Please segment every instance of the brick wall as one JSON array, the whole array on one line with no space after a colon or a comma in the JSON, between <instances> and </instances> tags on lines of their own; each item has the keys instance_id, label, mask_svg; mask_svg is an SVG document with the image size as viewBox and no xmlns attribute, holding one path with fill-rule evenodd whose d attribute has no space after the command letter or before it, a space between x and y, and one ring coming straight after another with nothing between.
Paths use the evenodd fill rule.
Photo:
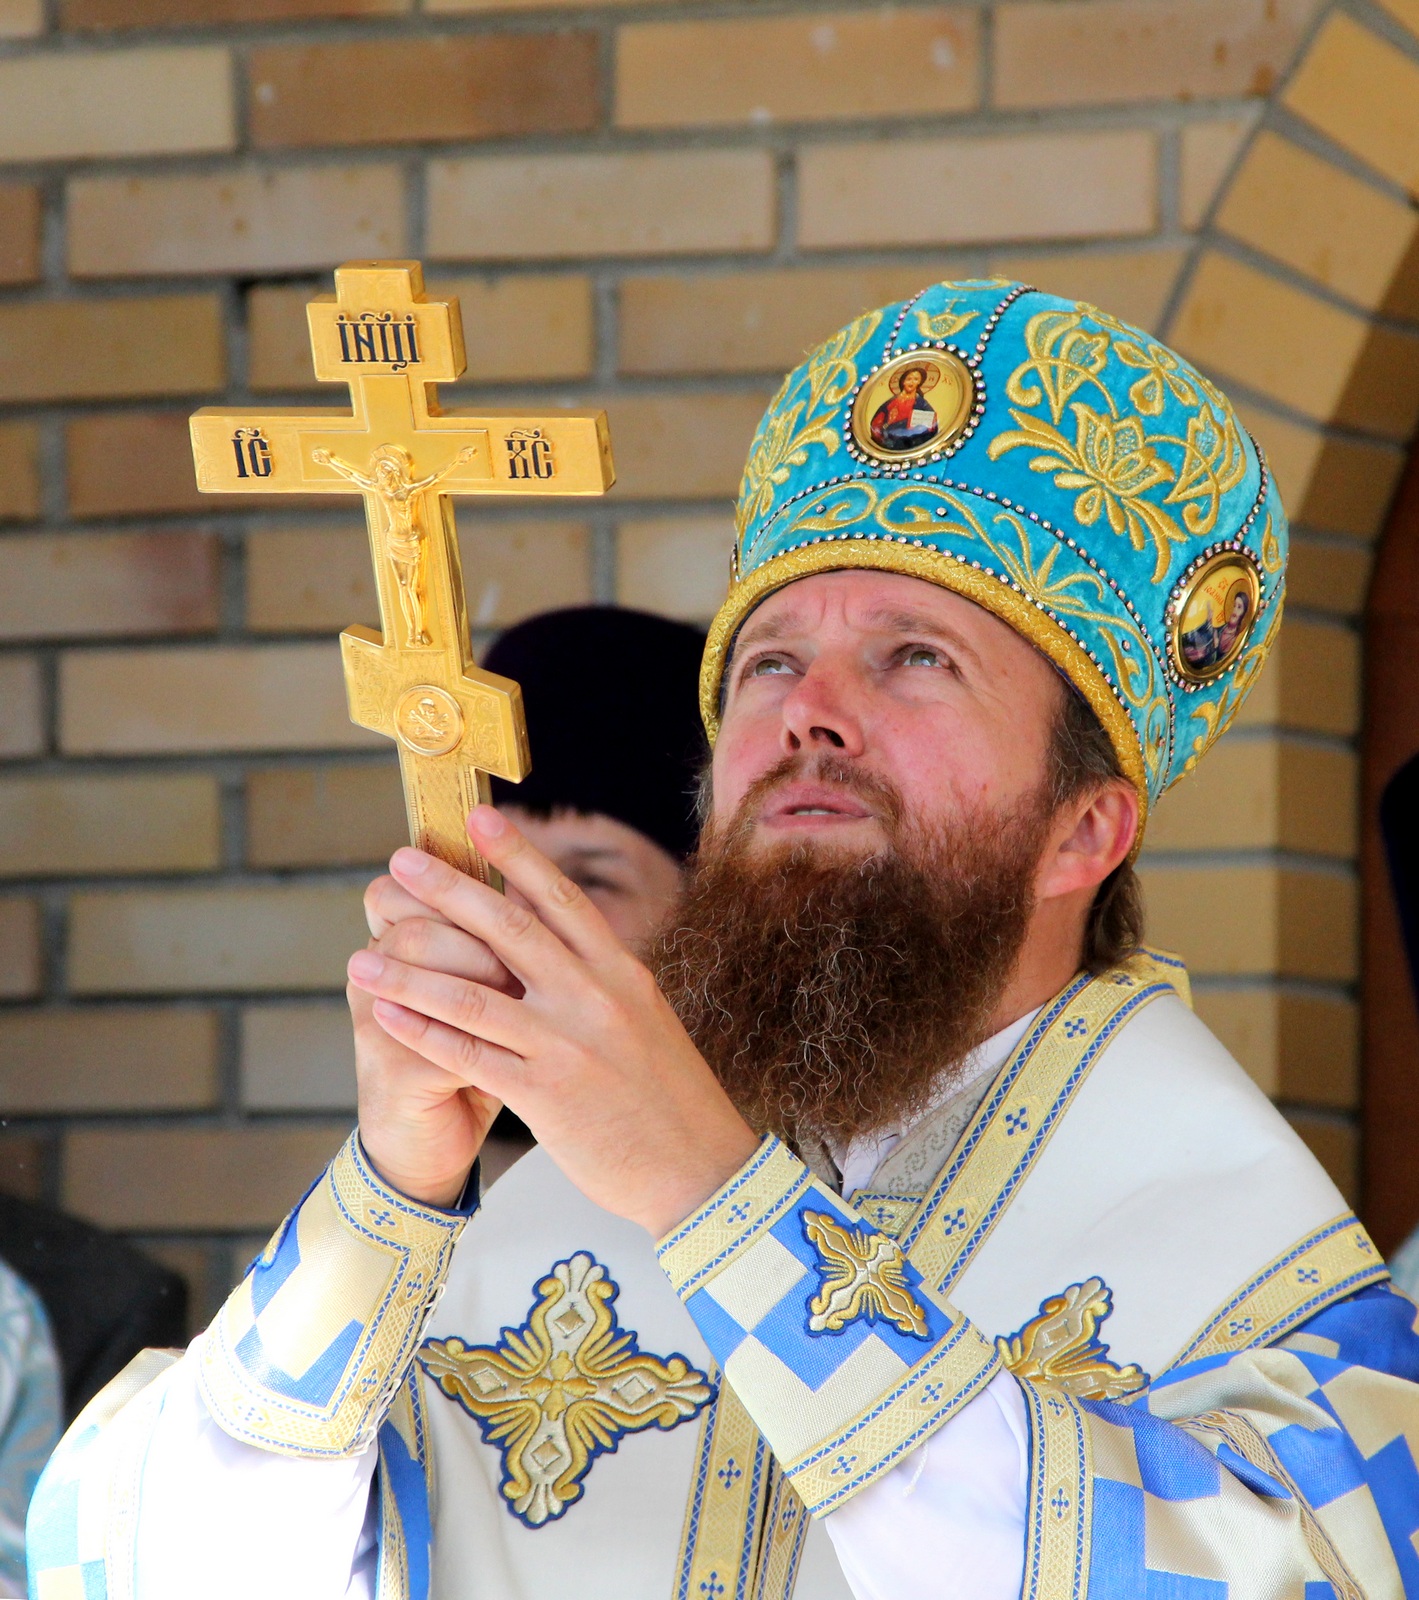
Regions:
<instances>
[{"instance_id":1,"label":"brick wall","mask_svg":"<svg viewBox=\"0 0 1419 1600\"><path fill-rule=\"evenodd\" d=\"M200 1315L349 1127L352 1092L340 983L345 956L361 940L360 887L403 828L395 769L386 746L347 723L334 631L375 611L362 530L347 510L214 502L195 493L184 418L197 402L304 400L311 384L301 308L342 258L411 254L461 297L470 358L465 400L607 405L621 481L604 504L462 511L461 524L477 639L532 610L597 597L703 619L722 596L733 493L752 425L783 369L856 311L950 274L1014 274L1162 327L1196 234L1259 113L1314 26L1315 0L1061 0L843 7L789 0L541 4L534 0L199 0L0 0L0 747L0 1181L132 1234L192 1277ZM1293 1105L1337 1174L1352 1177L1354 811L1355 633L1365 568L1345 542L1299 567L1302 614L1242 727L1158 815L1147 874L1156 937L1183 949L1198 971L1202 1009L1265 1086ZM1282 476L1311 484L1318 450L1257 408ZM1342 518L1368 493L1376 519L1389 491L1340 442L1328 458L1346 481ZM1233 206L1245 227L1288 181L1281 156ZM1271 329L1205 325L1198 337L1267 339Z\"/></svg>"}]
</instances>

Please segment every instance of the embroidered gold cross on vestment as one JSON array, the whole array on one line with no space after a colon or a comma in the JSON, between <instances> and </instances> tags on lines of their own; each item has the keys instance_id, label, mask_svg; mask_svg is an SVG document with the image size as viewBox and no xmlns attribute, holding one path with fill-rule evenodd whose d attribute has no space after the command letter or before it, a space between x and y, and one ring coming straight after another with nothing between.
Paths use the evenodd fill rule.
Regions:
<instances>
[{"instance_id":1,"label":"embroidered gold cross on vestment","mask_svg":"<svg viewBox=\"0 0 1419 1600\"><path fill-rule=\"evenodd\" d=\"M488 882L493 877L466 837L466 814L488 795L488 774L518 781L531 769L519 685L473 665L451 494L601 494L615 478L604 412L497 414L439 407L434 385L456 380L466 367L458 302L427 299L417 261L348 263L335 271L336 295L317 297L307 306L315 376L350 385L351 412L203 408L190 419L198 486L203 492L362 494L374 561L382 634L355 624L340 635L351 720L397 741L412 842Z\"/></svg>"}]
</instances>

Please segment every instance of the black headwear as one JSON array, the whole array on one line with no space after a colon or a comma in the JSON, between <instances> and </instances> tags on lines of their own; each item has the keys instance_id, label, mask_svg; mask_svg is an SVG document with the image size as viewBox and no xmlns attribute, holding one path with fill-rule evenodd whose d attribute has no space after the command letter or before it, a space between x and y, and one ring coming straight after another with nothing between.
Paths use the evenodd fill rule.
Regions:
<instances>
[{"instance_id":1,"label":"black headwear","mask_svg":"<svg viewBox=\"0 0 1419 1600\"><path fill-rule=\"evenodd\" d=\"M706 745L698 710L698 677L705 636L700 629L647 613L608 606L589 606L542 613L509 629L493 644L482 665L522 684L534 768L522 785L493 779L494 802L517 804L541 814L562 808L611 816L650 838L681 860L695 845L694 789Z\"/></svg>"}]
</instances>

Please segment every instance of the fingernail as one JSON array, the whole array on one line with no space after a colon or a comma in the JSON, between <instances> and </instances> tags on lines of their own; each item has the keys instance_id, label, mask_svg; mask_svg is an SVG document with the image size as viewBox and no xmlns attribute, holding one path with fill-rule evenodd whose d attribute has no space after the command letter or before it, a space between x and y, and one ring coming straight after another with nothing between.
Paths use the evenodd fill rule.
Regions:
<instances>
[{"instance_id":1,"label":"fingernail","mask_svg":"<svg viewBox=\"0 0 1419 1600\"><path fill-rule=\"evenodd\" d=\"M395 866L408 875L419 875L425 873L431 864L432 858L424 852L411 847L402 847L391 857L391 867Z\"/></svg>"},{"instance_id":2,"label":"fingernail","mask_svg":"<svg viewBox=\"0 0 1419 1600\"><path fill-rule=\"evenodd\" d=\"M347 970L352 978L371 980L377 979L384 969L384 960L372 951L365 950L354 953L349 960Z\"/></svg>"},{"instance_id":3,"label":"fingernail","mask_svg":"<svg viewBox=\"0 0 1419 1600\"><path fill-rule=\"evenodd\" d=\"M505 833L507 828L507 822L494 807L487 805L478 805L471 814L471 822L484 837L496 837Z\"/></svg>"}]
</instances>

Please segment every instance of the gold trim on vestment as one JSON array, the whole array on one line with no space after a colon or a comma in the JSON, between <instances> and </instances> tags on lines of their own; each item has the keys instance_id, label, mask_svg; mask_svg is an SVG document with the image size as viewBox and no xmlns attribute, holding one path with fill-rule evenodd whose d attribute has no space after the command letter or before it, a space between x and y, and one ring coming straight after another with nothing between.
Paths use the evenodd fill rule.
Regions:
<instances>
[{"instance_id":1,"label":"gold trim on vestment","mask_svg":"<svg viewBox=\"0 0 1419 1600\"><path fill-rule=\"evenodd\" d=\"M1270 1344L1326 1306L1390 1275L1387 1267L1360 1221L1347 1211L1313 1231L1277 1257L1238 1290L1194 1332L1168 1364L1169 1369L1216 1355L1229 1355Z\"/></svg>"},{"instance_id":2,"label":"gold trim on vestment","mask_svg":"<svg viewBox=\"0 0 1419 1600\"><path fill-rule=\"evenodd\" d=\"M1187 974L1175 957L1141 949L1118 967L1097 978L1079 977L1041 1011L1002 1071L901 1240L911 1264L940 1295L949 1293L1027 1178L1090 1069L1127 1020L1148 1002L1170 991L1187 999Z\"/></svg>"},{"instance_id":3,"label":"gold trim on vestment","mask_svg":"<svg viewBox=\"0 0 1419 1600\"><path fill-rule=\"evenodd\" d=\"M720 1376L717 1400L704 1412L695 1458L695 1467L678 1556L673 1600L704 1600L705 1595L722 1595L724 1600L743 1600L757 1592L754 1586L764 1527L764 1512L776 1471L768 1446L739 1398Z\"/></svg>"},{"instance_id":4,"label":"gold trim on vestment","mask_svg":"<svg viewBox=\"0 0 1419 1600\"><path fill-rule=\"evenodd\" d=\"M1072 1397L1056 1389L1018 1379L1024 1396L1031 1436L1026 1555L1022 1600L1082 1600L1089 1567L1093 1473L1089 1434L1080 1407Z\"/></svg>"}]
</instances>

